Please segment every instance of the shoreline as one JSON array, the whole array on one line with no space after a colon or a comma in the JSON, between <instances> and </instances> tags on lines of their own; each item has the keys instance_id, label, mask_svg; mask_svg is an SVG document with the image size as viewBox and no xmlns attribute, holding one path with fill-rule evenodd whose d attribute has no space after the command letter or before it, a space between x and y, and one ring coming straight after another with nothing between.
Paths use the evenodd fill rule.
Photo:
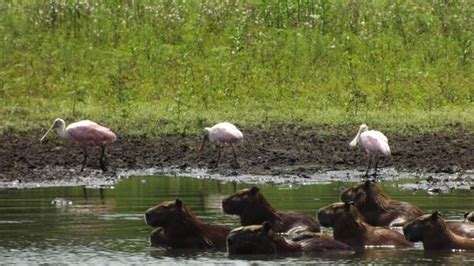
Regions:
<instances>
[{"instance_id":1,"label":"shoreline","mask_svg":"<svg viewBox=\"0 0 474 266\"><path fill-rule=\"evenodd\" d=\"M243 176L268 177L274 182L278 179L286 180L295 177L307 182L315 182L324 181L325 176L341 174L357 177L357 173L365 170L367 162L365 152L360 148L352 149L347 146L353 136L347 129L312 127L291 127L274 126L267 129L243 129L245 139L237 148L240 167L235 169L231 167L232 153L230 149L224 149L221 164L215 168L215 159L217 155L213 147L208 146L201 157L197 157L197 150L201 140L200 136L186 136L172 135L159 138L150 138L131 136L120 136L116 142L107 146L109 172L102 174L98 164L99 148L90 148L88 163L83 173L78 172L82 161L82 151L78 145L62 142L56 136L50 137L42 145L38 140L42 132L37 131L21 134L12 132L0 134L0 184L16 182L23 183L74 182L91 178L107 181L116 179L128 172L155 172L199 175L194 173L201 171L201 175L219 175L224 177ZM390 179L406 173L414 173L423 176L466 176L472 179L474 163L474 135L461 128L438 133L407 136L386 133L392 150L392 159L379 164ZM320 132L332 132L325 135ZM408 174L409 179L414 174Z\"/></svg>"},{"instance_id":2,"label":"shoreline","mask_svg":"<svg viewBox=\"0 0 474 266\"><path fill-rule=\"evenodd\" d=\"M279 175L268 175L240 174L234 170L228 171L218 171L210 169L183 168L176 166L174 167L139 169L121 169L114 172L104 174L99 170L86 171L71 178L65 179L43 180L45 179L32 180L25 182L18 180L0 180L0 190L7 189L25 189L63 187L108 188L113 189L115 184L131 177L150 176L172 176L179 178L209 179L225 183L236 183L257 185L266 184L296 186L323 184L338 182L352 183L364 180L363 175L365 171L349 170L351 169L341 170L319 171L311 174L295 175L291 174ZM376 179L378 181L392 181L411 180L412 182L397 184L397 187L404 190L411 190L415 191L424 190L431 194L446 193L456 190L474 190L474 169L455 173L405 172L400 172L393 168L382 168ZM58 172L63 172L67 170L60 167L48 170ZM72 172L75 170L68 169Z\"/></svg>"}]
</instances>

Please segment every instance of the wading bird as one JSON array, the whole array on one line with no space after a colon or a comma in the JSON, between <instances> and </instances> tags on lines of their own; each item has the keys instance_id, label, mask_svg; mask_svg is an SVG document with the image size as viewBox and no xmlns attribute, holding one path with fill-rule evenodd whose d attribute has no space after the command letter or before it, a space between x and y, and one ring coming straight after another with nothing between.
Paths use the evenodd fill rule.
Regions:
<instances>
[{"instance_id":1,"label":"wading bird","mask_svg":"<svg viewBox=\"0 0 474 266\"><path fill-rule=\"evenodd\" d=\"M239 142L243 139L243 135L241 131L234 125L230 123L226 122L222 122L217 124L210 128L206 127L204 130L202 144L199 150L199 155L203 149L205 145L206 141L211 141L210 142L215 144L217 148L218 152L218 156L216 166L219 164L221 157L221 150L224 145L231 145L234 157L234 162L235 166L238 166L237 157L235 150L234 145Z\"/></svg>"},{"instance_id":2,"label":"wading bird","mask_svg":"<svg viewBox=\"0 0 474 266\"><path fill-rule=\"evenodd\" d=\"M94 145L102 147L101 156L99 160L100 166L103 171L107 171L105 153L105 144L114 142L116 139L116 135L111 130L92 121L86 120L81 121L70 124L66 127L65 120L58 118L54 120L54 121L51 127L40 140L42 142L51 130L55 129L58 135L63 139L76 142L83 146L84 158L80 172L82 172L87 162L87 146L92 146Z\"/></svg>"},{"instance_id":3,"label":"wading bird","mask_svg":"<svg viewBox=\"0 0 474 266\"><path fill-rule=\"evenodd\" d=\"M377 174L377 167L378 157L382 157L389 158L391 155L390 148L388 144L388 139L384 134L379 131L372 130L368 130L368 126L362 123L356 136L350 143L350 147L355 147L359 143L365 150L369 158L369 161L365 176L367 176L370 168L373 156L375 159L375 171L373 175L376 176Z\"/></svg>"}]
</instances>

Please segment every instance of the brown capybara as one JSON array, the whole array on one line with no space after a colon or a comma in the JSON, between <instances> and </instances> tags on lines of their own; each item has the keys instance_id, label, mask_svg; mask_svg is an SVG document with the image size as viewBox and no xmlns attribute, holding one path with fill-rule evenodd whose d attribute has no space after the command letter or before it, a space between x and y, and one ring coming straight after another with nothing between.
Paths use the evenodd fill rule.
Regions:
<instances>
[{"instance_id":1,"label":"brown capybara","mask_svg":"<svg viewBox=\"0 0 474 266\"><path fill-rule=\"evenodd\" d=\"M149 209L145 213L146 224L153 227L159 227L152 232L150 236L153 245L164 245L173 248L194 248L198 249L217 248L215 249L225 248L226 244L226 238L231 229L221 225L213 225L204 223L194 216L191 212L183 203L179 198L174 201L167 201Z\"/></svg>"},{"instance_id":2,"label":"brown capybara","mask_svg":"<svg viewBox=\"0 0 474 266\"><path fill-rule=\"evenodd\" d=\"M353 201L355 205L367 223L374 226L400 226L423 214L421 210L414 206L408 203L390 199L376 184L374 181L367 180L355 184L341 193L341 201L345 202L349 201Z\"/></svg>"},{"instance_id":3,"label":"brown capybara","mask_svg":"<svg viewBox=\"0 0 474 266\"><path fill-rule=\"evenodd\" d=\"M464 221L462 222L452 222L448 223L448 227L452 230L451 231L458 235L470 238L474 238L474 211L470 211L472 212L466 212L464 215Z\"/></svg>"},{"instance_id":4,"label":"brown capybara","mask_svg":"<svg viewBox=\"0 0 474 266\"><path fill-rule=\"evenodd\" d=\"M448 222L447 224L450 230L454 233L460 236L463 236L469 238L474 238L474 223L462 222Z\"/></svg>"},{"instance_id":5,"label":"brown capybara","mask_svg":"<svg viewBox=\"0 0 474 266\"><path fill-rule=\"evenodd\" d=\"M335 240L328 236L316 235L311 236L299 241L289 241L284 238L273 231L269 222L265 222L260 225L253 225L240 227L235 229L230 232L227 238L227 250L230 255L243 254L271 254L304 253L335 251L352 251L351 247L341 242Z\"/></svg>"},{"instance_id":6,"label":"brown capybara","mask_svg":"<svg viewBox=\"0 0 474 266\"><path fill-rule=\"evenodd\" d=\"M448 250L455 249L474 250L474 239L467 238L453 233L439 213L437 211L432 214L423 215L406 224L403 228L404 235L409 240L413 242L421 241L425 250Z\"/></svg>"},{"instance_id":7,"label":"brown capybara","mask_svg":"<svg viewBox=\"0 0 474 266\"><path fill-rule=\"evenodd\" d=\"M447 224L449 228L455 234L469 238L474 238L474 211L470 211L472 212L466 212L464 215L464 221L462 222L447 222Z\"/></svg>"},{"instance_id":8,"label":"brown capybara","mask_svg":"<svg viewBox=\"0 0 474 266\"><path fill-rule=\"evenodd\" d=\"M406 240L403 235L395 231L382 227L375 227L370 225L364 221L359 212L352 202L343 203L334 203L319 210L317 215L321 226L332 227L333 229L334 240L335 239L358 249L364 248L369 245L384 246L411 247L413 244Z\"/></svg>"},{"instance_id":9,"label":"brown capybara","mask_svg":"<svg viewBox=\"0 0 474 266\"><path fill-rule=\"evenodd\" d=\"M299 227L305 231L320 232L320 227L316 220L306 215L292 212L286 212L275 210L260 192L259 188L255 186L249 189L244 189L226 198L222 202L223 211L228 214L239 215L242 226L260 224L266 221L270 223L274 232L285 232L296 227Z\"/></svg>"}]
</instances>

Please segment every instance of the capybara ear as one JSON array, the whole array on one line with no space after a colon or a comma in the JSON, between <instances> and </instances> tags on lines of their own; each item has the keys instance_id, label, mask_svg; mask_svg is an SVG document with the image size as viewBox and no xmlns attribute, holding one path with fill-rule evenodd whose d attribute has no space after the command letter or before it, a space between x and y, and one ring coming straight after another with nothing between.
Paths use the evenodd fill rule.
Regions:
<instances>
[{"instance_id":1,"label":"capybara ear","mask_svg":"<svg viewBox=\"0 0 474 266\"><path fill-rule=\"evenodd\" d=\"M271 224L267 221L266 221L262 223L263 229L265 231L269 231L271 228L272 230L272 228Z\"/></svg>"},{"instance_id":2,"label":"capybara ear","mask_svg":"<svg viewBox=\"0 0 474 266\"><path fill-rule=\"evenodd\" d=\"M178 197L175 202L176 205L180 208L181 208L183 203Z\"/></svg>"},{"instance_id":3,"label":"capybara ear","mask_svg":"<svg viewBox=\"0 0 474 266\"><path fill-rule=\"evenodd\" d=\"M435 220L440 217L441 217L441 213L440 215L439 211L437 211L433 212L433 214L431 215L431 219Z\"/></svg>"},{"instance_id":4,"label":"capybara ear","mask_svg":"<svg viewBox=\"0 0 474 266\"><path fill-rule=\"evenodd\" d=\"M251 188L250 191L252 195L256 195L257 193L260 189L257 187L255 186Z\"/></svg>"}]
</instances>

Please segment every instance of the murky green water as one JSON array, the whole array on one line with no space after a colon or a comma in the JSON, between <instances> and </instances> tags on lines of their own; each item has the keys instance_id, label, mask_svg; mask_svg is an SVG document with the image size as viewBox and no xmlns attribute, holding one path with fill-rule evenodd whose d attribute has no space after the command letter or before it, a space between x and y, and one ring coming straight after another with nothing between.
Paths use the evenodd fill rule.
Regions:
<instances>
[{"instance_id":1,"label":"murky green water","mask_svg":"<svg viewBox=\"0 0 474 266\"><path fill-rule=\"evenodd\" d=\"M323 257L243 257L229 258L225 252L173 251L149 247L148 235L151 230L144 222L142 216L147 208L165 200L172 200L179 197L188 205L197 216L206 221L238 226L238 218L223 214L221 207L221 200L236 189L240 189L251 185L242 185L224 184L217 181L170 177L154 176L150 177L136 177L124 180L111 189L85 189L81 187L65 188L45 188L18 190L0 190L0 262L5 263L29 264L48 263L92 264L119 263L127 264L136 263L186 263L193 264L204 263L209 264L234 263L238 264L288 262L315 263L421 263L470 264L474 263L474 252L448 253L426 253L419 244L412 250L392 250L388 249L370 250L362 254L357 254ZM346 183L333 183L318 185L296 186L281 186L261 185L261 190L275 208L299 211L313 216L318 208L338 200L339 192ZM467 191L458 191L448 194L431 196L424 192L399 191L394 183L384 183L383 187L391 197L414 203L425 211L440 210L450 219L459 219L466 210L472 210L474 206L474 193ZM72 201L72 205L60 207L50 204L55 197L65 198Z\"/></svg>"}]
</instances>

